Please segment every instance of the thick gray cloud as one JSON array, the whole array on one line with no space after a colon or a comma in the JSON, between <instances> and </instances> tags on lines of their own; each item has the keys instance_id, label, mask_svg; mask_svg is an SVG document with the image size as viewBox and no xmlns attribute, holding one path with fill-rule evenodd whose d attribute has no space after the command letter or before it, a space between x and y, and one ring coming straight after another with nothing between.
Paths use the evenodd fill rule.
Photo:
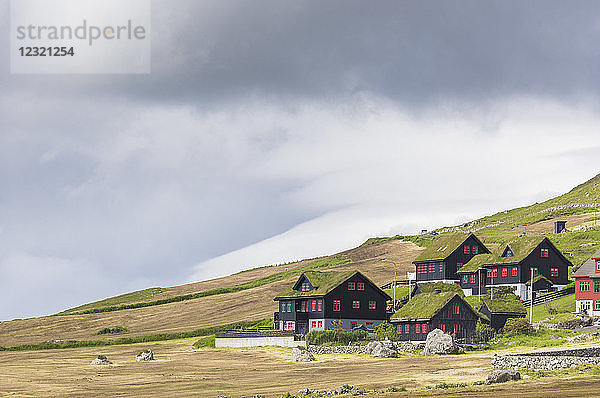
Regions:
<instances>
[{"instance_id":1,"label":"thick gray cloud","mask_svg":"<svg viewBox=\"0 0 600 398\"><path fill-rule=\"evenodd\" d=\"M53 312L89 300L154 285L163 285L236 271L244 267L323 254L351 246L372 234L409 232L469 218L563 190L596 174L598 165L588 148L597 146L599 7L596 2L530 2L266 1L161 1L153 2L151 75L10 75L6 56L0 66L0 273L7 288L0 291L0 319ZM0 0L0 53L8 54L8 1ZM514 184L507 192L505 178Z\"/></svg>"}]
</instances>

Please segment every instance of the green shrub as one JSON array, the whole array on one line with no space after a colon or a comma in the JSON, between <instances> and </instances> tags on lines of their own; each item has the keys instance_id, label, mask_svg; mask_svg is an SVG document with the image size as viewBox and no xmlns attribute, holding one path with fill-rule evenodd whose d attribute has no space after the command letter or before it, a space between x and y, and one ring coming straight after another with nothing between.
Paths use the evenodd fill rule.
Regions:
<instances>
[{"instance_id":1,"label":"green shrub","mask_svg":"<svg viewBox=\"0 0 600 398\"><path fill-rule=\"evenodd\" d=\"M489 325L485 323L483 323L480 318L477 323L475 333L475 338L478 340L483 341L487 341L493 337L495 333L494 329Z\"/></svg>"},{"instance_id":2,"label":"green shrub","mask_svg":"<svg viewBox=\"0 0 600 398\"><path fill-rule=\"evenodd\" d=\"M196 341L193 345L194 348L214 348L215 346L215 337L216 336L212 335L203 338Z\"/></svg>"},{"instance_id":3,"label":"green shrub","mask_svg":"<svg viewBox=\"0 0 600 398\"><path fill-rule=\"evenodd\" d=\"M548 314L553 315L555 315L559 313L557 306L551 301L549 301L544 304L544 307Z\"/></svg>"},{"instance_id":4,"label":"green shrub","mask_svg":"<svg viewBox=\"0 0 600 398\"><path fill-rule=\"evenodd\" d=\"M526 318L509 318L506 322L502 332L507 333L527 333L533 331L532 326Z\"/></svg>"},{"instance_id":5,"label":"green shrub","mask_svg":"<svg viewBox=\"0 0 600 398\"><path fill-rule=\"evenodd\" d=\"M394 327L391 323L386 321L379 324L376 328L376 337L379 341L388 339L389 340L394 341L398 340L398 336Z\"/></svg>"},{"instance_id":6,"label":"green shrub","mask_svg":"<svg viewBox=\"0 0 600 398\"><path fill-rule=\"evenodd\" d=\"M128 329L124 327L120 326L115 326L117 327L109 328L104 328L97 332L96 335L111 334L116 334L126 332L128 331Z\"/></svg>"},{"instance_id":7,"label":"green shrub","mask_svg":"<svg viewBox=\"0 0 600 398\"><path fill-rule=\"evenodd\" d=\"M333 330L326 330L324 331L311 331L306 336L306 340L308 344L318 345L322 345L326 343L340 343L348 345L353 342L363 341L367 339L367 332L362 330L353 331Z\"/></svg>"},{"instance_id":8,"label":"green shrub","mask_svg":"<svg viewBox=\"0 0 600 398\"><path fill-rule=\"evenodd\" d=\"M97 359L102 360L107 360L107 356L105 355L99 355L98 354Z\"/></svg>"}]
</instances>

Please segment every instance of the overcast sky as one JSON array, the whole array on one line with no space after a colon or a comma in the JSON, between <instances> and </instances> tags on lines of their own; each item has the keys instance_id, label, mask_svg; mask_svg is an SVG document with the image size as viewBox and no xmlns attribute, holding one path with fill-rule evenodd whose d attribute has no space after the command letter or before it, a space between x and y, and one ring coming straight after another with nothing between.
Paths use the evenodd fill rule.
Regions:
<instances>
[{"instance_id":1,"label":"overcast sky","mask_svg":"<svg viewBox=\"0 0 600 398\"><path fill-rule=\"evenodd\" d=\"M358 245L370 236L406 233L448 225L544 199L566 191L600 172L600 4L596 1L405 1L157 0L152 3L152 73L148 75L10 75L8 0L0 1L0 261L0 319L43 315L112 295L153 286L167 286L227 274L255 266L329 254Z\"/></svg>"}]
</instances>

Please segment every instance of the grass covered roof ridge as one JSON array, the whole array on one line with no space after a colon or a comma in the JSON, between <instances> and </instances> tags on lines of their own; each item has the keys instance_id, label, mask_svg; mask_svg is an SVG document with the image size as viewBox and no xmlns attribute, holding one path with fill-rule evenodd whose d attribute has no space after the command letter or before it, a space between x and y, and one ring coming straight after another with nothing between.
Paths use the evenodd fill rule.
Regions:
<instances>
[{"instance_id":1,"label":"grass covered roof ridge","mask_svg":"<svg viewBox=\"0 0 600 398\"><path fill-rule=\"evenodd\" d=\"M305 271L303 274L307 277L314 288L312 291L305 292L294 290L292 285L287 289L276 296L276 298L291 297L304 297L323 296L360 271L352 270L350 271Z\"/></svg>"},{"instance_id":2,"label":"grass covered roof ridge","mask_svg":"<svg viewBox=\"0 0 600 398\"><path fill-rule=\"evenodd\" d=\"M451 300L456 296L461 296L457 293L452 291L445 291L447 292L433 293L422 293L415 296L410 300L401 308L397 312L392 315L390 319L395 319L399 320L404 319L430 319Z\"/></svg>"},{"instance_id":3,"label":"grass covered roof ridge","mask_svg":"<svg viewBox=\"0 0 600 398\"><path fill-rule=\"evenodd\" d=\"M435 239L414 261L414 262L436 260L441 260L447 257L459 247L471 234L466 232L462 233L450 233L446 235L442 235Z\"/></svg>"}]
</instances>

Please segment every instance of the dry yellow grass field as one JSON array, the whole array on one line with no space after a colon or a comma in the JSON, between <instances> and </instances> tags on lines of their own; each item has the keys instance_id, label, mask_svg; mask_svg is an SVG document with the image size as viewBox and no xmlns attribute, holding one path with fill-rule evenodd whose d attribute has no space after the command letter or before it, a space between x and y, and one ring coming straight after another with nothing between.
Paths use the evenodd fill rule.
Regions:
<instances>
[{"instance_id":1,"label":"dry yellow grass field","mask_svg":"<svg viewBox=\"0 0 600 398\"><path fill-rule=\"evenodd\" d=\"M116 337L168 332L181 332L242 321L257 320L272 317L277 305L272 299L298 277L289 279L238 292L215 295L191 300L149 307L102 313L45 317L10 321L0 323L0 347L42 342L50 340L66 340L115 339L114 335L95 336L99 330L106 327L122 326L128 329L128 333L120 334ZM411 243L396 241L389 241L379 244L356 248L342 253L354 261L334 269L357 269L364 273L376 283L380 285L391 281L393 277L393 266L380 260L385 258L396 261L399 278L412 268L411 262L423 249ZM210 286L230 286L282 271L283 266L263 268L219 279L218 283L214 281L207 281L203 288ZM192 286L199 288L199 283L185 286ZM294 263L294 267L302 266Z\"/></svg>"},{"instance_id":2,"label":"dry yellow grass field","mask_svg":"<svg viewBox=\"0 0 600 398\"><path fill-rule=\"evenodd\" d=\"M396 359L372 358L366 355L319 355L314 363L291 363L289 349L271 347L248 349L192 349L194 338L150 344L77 349L3 353L0 357L0 394L7 396L23 396L52 397L57 396L186 397L190 396L215 397L221 394L231 397L250 396L257 394L274 397L297 392L300 388L323 389L334 389L346 383L369 390L386 390L391 387L406 388L408 392L384 394L387 396L503 396L537 397L543 392L543 396L592 396L596 393L597 381L578 377L532 379L492 386L473 386L442 390L425 388L444 383L471 383L485 379L490 369L490 352L478 354L424 357L407 355ZM135 362L134 355L145 348L152 348L156 354L156 361L141 363ZM114 364L107 366L91 366L89 361L99 354L105 354Z\"/></svg>"}]
</instances>

